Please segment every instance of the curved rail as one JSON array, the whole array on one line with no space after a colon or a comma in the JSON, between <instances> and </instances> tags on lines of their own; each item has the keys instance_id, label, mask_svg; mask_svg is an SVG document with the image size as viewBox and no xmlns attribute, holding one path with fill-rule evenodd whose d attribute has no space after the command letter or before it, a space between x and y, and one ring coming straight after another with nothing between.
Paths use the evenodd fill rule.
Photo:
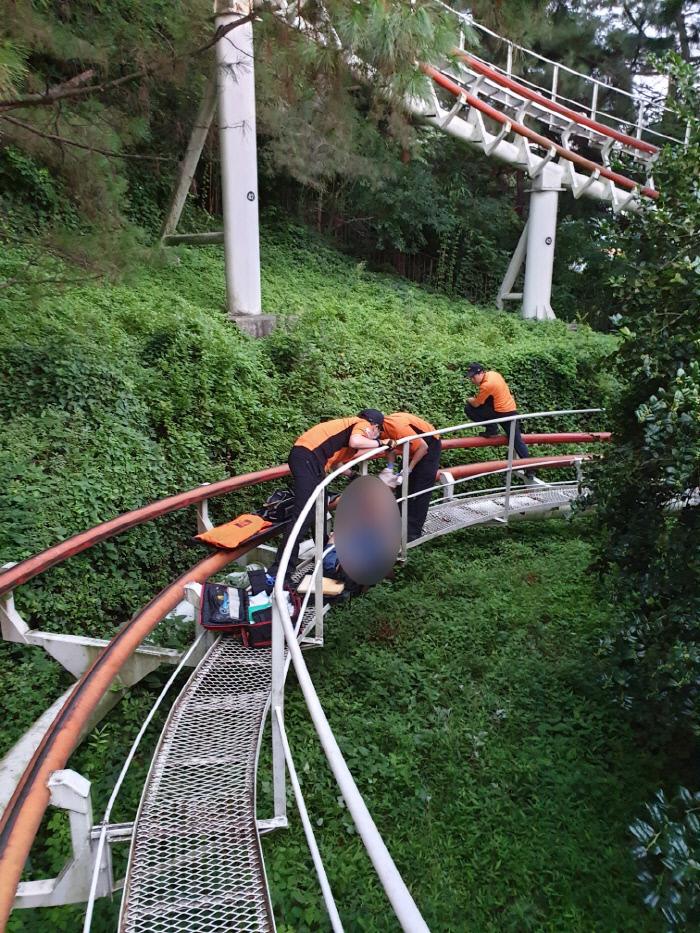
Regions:
<instances>
[{"instance_id":1,"label":"curved rail","mask_svg":"<svg viewBox=\"0 0 700 933\"><path fill-rule=\"evenodd\" d=\"M202 582L252 548L274 537L280 530L277 525L248 540L236 549L218 551L206 557L168 586L123 626L80 681L46 734L25 772L0 821L0 926L4 927L11 910L16 888L49 798L46 782L51 772L64 767L93 708L106 691L125 662L158 623L181 600L183 583L193 581ZM212 497L289 475L289 467L283 465L202 486L132 511L80 533L12 567L0 575L0 595L66 559L100 542L145 522ZM596 442L609 439L609 432L587 433L568 432L556 434L525 434L525 441L532 444ZM504 445L508 440L503 436L490 439L475 437L442 439L443 450ZM486 463L451 468L455 476L474 475L466 471L484 472ZM568 458L547 458L562 466ZM378 451L363 459L377 457Z\"/></svg>"},{"instance_id":2,"label":"curved rail","mask_svg":"<svg viewBox=\"0 0 700 933\"><path fill-rule=\"evenodd\" d=\"M459 51L459 56L469 65L470 69L491 79L506 88L552 112L565 117L602 135L610 138L628 147L636 149L649 155L656 155L659 151L658 147L630 136L598 122L582 114L568 108L531 90L516 80L502 74L495 68L467 53Z\"/></svg>"},{"instance_id":3,"label":"curved rail","mask_svg":"<svg viewBox=\"0 0 700 933\"><path fill-rule=\"evenodd\" d=\"M653 94L645 94L643 88L634 93L619 87L607 84L605 81L583 73L505 38L487 27L473 20L470 14L456 10L443 0L435 0L439 5L458 18L465 26L478 31L506 45L508 50L509 71L514 50L553 68L555 72L564 72L594 87L593 106L585 108L594 113L599 90L616 94L629 100L634 104L640 104L643 110L647 105L656 103ZM640 125L640 130L661 139L683 145L683 140L662 133L646 126ZM676 115L670 108L663 106L662 114ZM568 101L581 106L586 106L577 101ZM620 118L618 122L630 122ZM551 93L555 93L554 86ZM608 115L614 119L614 115Z\"/></svg>"},{"instance_id":4,"label":"curved rail","mask_svg":"<svg viewBox=\"0 0 700 933\"><path fill-rule=\"evenodd\" d=\"M131 528L169 513L210 498L269 480L279 479L290 474L289 466L283 465L235 477L212 484L205 484L195 489L166 498L126 513L83 532L78 533L58 544L22 561L0 574L0 596L57 564L63 560L113 536L122 533Z\"/></svg>"},{"instance_id":5,"label":"curved rail","mask_svg":"<svg viewBox=\"0 0 700 933\"><path fill-rule=\"evenodd\" d=\"M206 557L168 586L141 610L122 628L80 680L58 716L51 725L20 781L0 821L0 928L4 929L12 907L15 892L50 795L46 783L52 771L63 768L78 742L81 730L88 720L93 708L106 691L125 662L164 616L181 601L183 584L192 581L203 582L257 544L267 541L279 531L278 526L261 533L235 549L218 551Z\"/></svg>"},{"instance_id":6,"label":"curved rail","mask_svg":"<svg viewBox=\"0 0 700 933\"><path fill-rule=\"evenodd\" d=\"M571 151L523 125L508 119L505 115L469 92L432 66L421 64L421 69L439 85L484 114L504 126L509 126L514 133L533 142L547 151L553 150L563 159L581 167L622 187L639 191L647 197L654 199L659 197L659 191L647 186L641 187L639 183Z\"/></svg>"},{"instance_id":7,"label":"curved rail","mask_svg":"<svg viewBox=\"0 0 700 933\"><path fill-rule=\"evenodd\" d=\"M246 487L281 478L290 475L289 467L285 464L198 487L125 513L77 534L23 561L0 573L0 597L67 558L75 555L111 537L122 533L138 525L207 499ZM523 434L525 444L587 443L610 439L610 432L578 433L574 432L553 434ZM476 437L458 438L442 440L442 449L452 449L489 446L498 446L507 442L504 435L498 438L488 439Z\"/></svg>"}]
</instances>

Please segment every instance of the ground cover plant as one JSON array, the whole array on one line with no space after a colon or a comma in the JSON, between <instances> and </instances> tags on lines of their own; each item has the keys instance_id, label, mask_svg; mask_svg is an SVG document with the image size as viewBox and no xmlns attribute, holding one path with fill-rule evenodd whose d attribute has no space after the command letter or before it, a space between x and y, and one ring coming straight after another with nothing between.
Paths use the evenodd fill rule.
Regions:
<instances>
[{"instance_id":1,"label":"ground cover plant","mask_svg":"<svg viewBox=\"0 0 700 933\"><path fill-rule=\"evenodd\" d=\"M374 276L303 229L271 221L264 236L264 301L284 319L279 330L265 341L252 341L229 323L222 312L223 264L220 251L178 250L169 261L143 268L128 284L100 287L93 285L44 299L35 314L12 300L0 302L4 367L0 380L0 407L6 424L0 454L0 547L2 560L18 560L91 525L181 489L284 461L294 437L316 420L354 412L371 402L387 409L412 408L438 425L459 422L465 393L462 371L475 358L504 372L525 410L588 406L603 401L609 384L601 370L614 342L584 329L572 333L562 323L534 324L415 288L393 276ZM134 530L65 563L16 591L17 605L33 626L67 632L106 636L172 578L204 554L189 543L196 523L191 509ZM3 753L68 684L64 673L38 650L0 643L5 704L11 712L0 732ZM100 725L72 758L71 765L97 781L96 814L156 686L155 680L134 689L129 700ZM62 814L48 813L31 860L32 877L51 876L67 853L67 822ZM81 929L80 908L13 915L16 930ZM212 504L214 522L260 504L260 490ZM121 820L134 810L147 764L146 752L129 784ZM112 929L116 905L103 902L94 929ZM479 727L472 734L470 754L480 751ZM426 741L436 725L428 718L422 728ZM392 773L410 768L389 757ZM562 420L555 427L577 427L579 422ZM399 818L403 797L390 806ZM421 661L414 677L422 682ZM13 263L6 252L0 262Z\"/></svg>"},{"instance_id":2,"label":"ground cover plant","mask_svg":"<svg viewBox=\"0 0 700 933\"><path fill-rule=\"evenodd\" d=\"M460 422L465 395L464 368L476 358L507 376L523 411L591 407L603 403L608 385L600 369L614 342L585 328L571 333L562 322L526 322L506 313L478 311L466 302L423 291L393 276L374 276L303 229L272 222L264 238L263 293L265 309L281 315L287 323L262 342L243 335L225 319L222 251L181 249L159 264L143 267L130 284L86 287L42 299L39 310L28 315L23 301L0 301L0 343L4 363L0 379L0 409L4 424L0 456L0 561L19 560L97 523L180 490L285 461L295 437L318 420L351 414L370 404L387 410L410 409L441 426ZM195 526L193 510L169 516L91 549L18 590L16 600L31 622L40 618L44 628L99 636L109 632L203 554L189 544ZM214 521L260 505L260 492L213 504ZM16 258L7 250L0 258L8 273ZM552 429L592 424L561 419Z\"/></svg>"},{"instance_id":3,"label":"ground cover plant","mask_svg":"<svg viewBox=\"0 0 700 933\"><path fill-rule=\"evenodd\" d=\"M306 655L323 706L364 798L431 929L446 931L559 931L563 933L656 930L637 892L628 826L661 773L681 766L649 746L603 688L597 644L612 622L609 607L588 570L593 549L574 524L551 521L459 532L410 552L407 567L363 597L329 613L325 650ZM295 761L330 880L346 930L398 930L324 757L298 690L288 690L285 717ZM295 808L291 799L292 829L263 838L281 931L288 933L330 929Z\"/></svg>"}]
</instances>

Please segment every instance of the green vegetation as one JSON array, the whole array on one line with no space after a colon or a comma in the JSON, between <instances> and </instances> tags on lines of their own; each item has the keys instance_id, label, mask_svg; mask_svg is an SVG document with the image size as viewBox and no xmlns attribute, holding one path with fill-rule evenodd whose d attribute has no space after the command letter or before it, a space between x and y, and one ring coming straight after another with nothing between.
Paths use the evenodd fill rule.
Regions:
<instances>
[{"instance_id":1,"label":"green vegetation","mask_svg":"<svg viewBox=\"0 0 700 933\"><path fill-rule=\"evenodd\" d=\"M432 931L520 933L529 930L568 933L639 933L657 929L636 891L628 825L660 780L681 766L657 751L658 734L637 732L601 685L603 666L596 649L615 617L588 568L594 549L586 541L586 523L552 522L459 532L410 552L408 566L366 596L330 613L325 648L306 655L323 707L372 814ZM338 792L302 699L289 690L284 713L298 773L346 930L398 930ZM265 853L283 933L330 929L294 804L292 830L264 837Z\"/></svg>"},{"instance_id":2,"label":"green vegetation","mask_svg":"<svg viewBox=\"0 0 700 933\"><path fill-rule=\"evenodd\" d=\"M617 609L617 627L607 644L610 666L607 678L620 704L631 707L642 728L663 726L678 744L694 744L700 731L699 701L700 648L697 629L700 612L700 509L696 498L700 480L700 392L698 296L700 289L700 207L697 196L700 137L697 73L678 58L667 63L675 87L677 111L690 127L686 149L667 149L658 163L659 205L631 219L619 240L623 269L614 282L620 312L618 322L622 339L615 363L623 389L611 412L615 443L591 474L600 549L598 563ZM700 846L700 827L693 811L697 777L689 790L665 783L670 806L662 792L649 804L648 821L635 824L641 880L648 903L659 909L666 931L697 929L699 869L696 855Z\"/></svg>"},{"instance_id":3,"label":"green vegetation","mask_svg":"<svg viewBox=\"0 0 700 933\"><path fill-rule=\"evenodd\" d=\"M198 484L284 462L294 439L314 421L355 413L369 404L388 410L412 409L440 427L460 422L465 394L465 364L479 358L507 375L522 410L590 407L603 402L607 383L599 369L613 342L584 328L572 333L560 322L541 325L498 312L481 313L464 302L424 291L394 277L374 277L301 228L273 225L265 235L263 295L266 309L288 316L289 323L259 343L241 334L223 315L223 266L220 252L182 249L165 264L143 268L129 286L86 286L42 301L39 313L26 315L23 303L0 303L3 367L0 377L0 408L5 425L0 457L0 561L19 560L114 515ZM52 630L106 634L203 553L188 545L195 526L193 511L171 515L98 546L41 576L18 591L18 605L32 623ZM215 520L260 506L260 491L212 505ZM0 265L17 261L13 255L2 255ZM563 418L558 427L575 426Z\"/></svg>"}]
</instances>

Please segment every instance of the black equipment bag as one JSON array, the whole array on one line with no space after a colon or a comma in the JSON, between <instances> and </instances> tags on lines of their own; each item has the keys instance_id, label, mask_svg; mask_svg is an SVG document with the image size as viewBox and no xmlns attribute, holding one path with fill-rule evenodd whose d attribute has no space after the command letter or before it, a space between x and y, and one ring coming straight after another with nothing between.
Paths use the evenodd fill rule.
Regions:
<instances>
[{"instance_id":1,"label":"black equipment bag","mask_svg":"<svg viewBox=\"0 0 700 933\"><path fill-rule=\"evenodd\" d=\"M266 648L271 646L272 624L272 607L252 612L252 622L248 625L241 628L242 643L249 648ZM292 623L296 622L301 606L301 598L292 589L285 585L285 589L289 596L293 606L291 617Z\"/></svg>"},{"instance_id":2,"label":"black equipment bag","mask_svg":"<svg viewBox=\"0 0 700 933\"><path fill-rule=\"evenodd\" d=\"M295 500L294 494L287 488L282 489L276 489L268 498L265 504L259 513L262 518L275 524L279 524L287 521L291 518Z\"/></svg>"},{"instance_id":3,"label":"black equipment bag","mask_svg":"<svg viewBox=\"0 0 700 933\"><path fill-rule=\"evenodd\" d=\"M206 582L203 586L200 602L199 624L204 628L226 634L234 634L241 631L241 626L248 622L248 596L245 589L231 586L221 583Z\"/></svg>"}]
</instances>

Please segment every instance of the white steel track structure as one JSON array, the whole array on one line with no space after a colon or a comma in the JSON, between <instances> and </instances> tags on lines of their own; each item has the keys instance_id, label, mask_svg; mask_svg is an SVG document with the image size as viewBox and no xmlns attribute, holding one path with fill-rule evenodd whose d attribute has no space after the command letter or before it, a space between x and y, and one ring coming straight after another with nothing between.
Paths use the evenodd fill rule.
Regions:
<instances>
[{"instance_id":1,"label":"white steel track structure","mask_svg":"<svg viewBox=\"0 0 700 933\"><path fill-rule=\"evenodd\" d=\"M660 133L648 124L657 114L643 94L632 94L552 61L503 38L438 0L436 2L460 19L460 35L476 33L495 41L507 51L505 69L460 49L453 65L425 63L419 65L434 83L428 100L409 98L404 105L414 117L477 148L487 155L525 170L531 182L530 215L495 301L501 309L505 301L521 301L523 318L552 319L551 292L558 196L562 190L608 203L614 212L638 209L640 198L657 198L651 171L661 143L683 144L683 140ZM202 102L161 233L162 245L223 243L225 252L227 305L230 316L259 335L267 331L261 312L253 38L253 0L215 0L215 24L222 37L216 42L217 62ZM224 226L222 233L176 234L176 228L218 101ZM303 4L279 1L277 12L312 41L319 39L302 14ZM574 77L586 90L587 103L564 98L558 90L561 76ZM551 72L551 84L545 89L516 74L517 62L531 62L531 71ZM611 162L624 155L634 177L611 168ZM512 291L522 265L526 264L523 292ZM578 150L582 141L597 157L583 156ZM630 122L630 108L636 111L634 121ZM361 64L349 54L350 63Z\"/></svg>"},{"instance_id":2,"label":"white steel track structure","mask_svg":"<svg viewBox=\"0 0 700 933\"><path fill-rule=\"evenodd\" d=\"M311 717L341 793L403 931L426 933L428 929L375 825L341 753L314 688L301 651L303 644L322 644L324 605L320 583L323 571L326 487L348 468L346 464L318 485L295 525L283 555L273 595L272 649L249 651L224 635L201 663L170 714L152 764L135 824L118 933L227 933L230 929L263 933L275 930L258 833L288 825L286 776L288 772L334 933L343 929L304 802L284 726L284 692L287 670L292 662ZM506 482L487 491L455 492L462 481L444 470L435 489L441 496L429 511L422 537L408 545L405 507L402 525L402 553L432 538L472 524L507 523L510 519L553 515L568 509L578 492L579 479L548 484L536 481L513 488L513 474L521 464L513 456L514 432L510 435L506 464L495 473ZM306 595L295 630L282 584L292 547L306 516L315 508L315 554L301 572L311 573L315 585ZM274 818L257 821L255 783L264 719L270 709L271 723ZM578 465L585 455L528 460L528 468ZM596 412L597 409L529 414L527 418L546 418ZM352 462L365 473L374 449ZM440 435L484 426L470 423L440 430ZM407 500L407 473L399 502ZM404 458L412 437L402 441ZM486 469L470 479L487 477Z\"/></svg>"}]
</instances>

